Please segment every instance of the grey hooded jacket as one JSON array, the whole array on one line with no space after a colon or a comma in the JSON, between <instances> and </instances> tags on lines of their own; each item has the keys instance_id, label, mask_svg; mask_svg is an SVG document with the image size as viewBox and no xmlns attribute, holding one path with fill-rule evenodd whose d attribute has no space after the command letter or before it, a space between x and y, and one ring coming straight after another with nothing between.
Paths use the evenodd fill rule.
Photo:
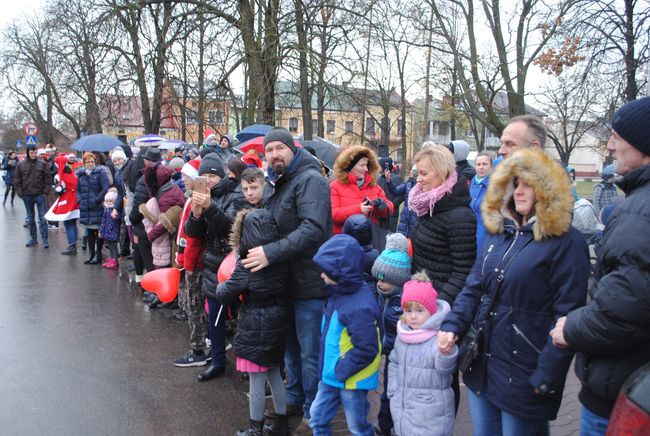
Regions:
<instances>
[{"instance_id":1,"label":"grey hooded jacket","mask_svg":"<svg viewBox=\"0 0 650 436\"><path fill-rule=\"evenodd\" d=\"M438 351L436 335L423 343L404 343L398 336L394 348L390 355L387 395L390 400L390 406L395 432L398 436L416 436L423 435L452 436L455 416L454 394L451 388L452 376L456 369L457 347L454 346L451 353L445 356ZM450 305L439 298L436 303L437 311L420 328L438 331L442 322L450 311Z\"/></svg>"}]
</instances>

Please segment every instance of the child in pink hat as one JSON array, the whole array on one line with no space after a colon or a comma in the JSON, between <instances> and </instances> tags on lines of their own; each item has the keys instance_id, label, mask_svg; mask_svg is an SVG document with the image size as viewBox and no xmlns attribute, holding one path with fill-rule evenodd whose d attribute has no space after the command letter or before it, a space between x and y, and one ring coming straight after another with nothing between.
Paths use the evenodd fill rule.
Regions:
<instances>
[{"instance_id":1,"label":"child in pink hat","mask_svg":"<svg viewBox=\"0 0 650 436\"><path fill-rule=\"evenodd\" d=\"M438 295L425 273L418 273L404 284L401 302L403 313L397 325L397 337L394 348L389 357L388 395L395 434L400 435L429 434L442 436L453 435L453 427L455 415L454 396L451 386L453 374L456 368L457 346L447 356L440 353L437 346L437 334L442 322L450 311L450 305L437 297Z\"/></svg>"}]
</instances>

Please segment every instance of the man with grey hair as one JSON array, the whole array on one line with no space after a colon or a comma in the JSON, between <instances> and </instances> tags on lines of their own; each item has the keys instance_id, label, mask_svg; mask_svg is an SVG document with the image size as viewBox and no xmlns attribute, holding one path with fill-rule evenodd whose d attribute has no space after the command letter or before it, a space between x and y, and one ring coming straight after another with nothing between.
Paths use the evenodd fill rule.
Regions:
<instances>
[{"instance_id":1,"label":"man with grey hair","mask_svg":"<svg viewBox=\"0 0 650 436\"><path fill-rule=\"evenodd\" d=\"M498 153L501 157L506 158L514 151L519 148L528 147L539 147L544 148L547 135L547 130L541 118L533 115L520 115L512 118L504 129L500 138L501 146Z\"/></svg>"}]
</instances>

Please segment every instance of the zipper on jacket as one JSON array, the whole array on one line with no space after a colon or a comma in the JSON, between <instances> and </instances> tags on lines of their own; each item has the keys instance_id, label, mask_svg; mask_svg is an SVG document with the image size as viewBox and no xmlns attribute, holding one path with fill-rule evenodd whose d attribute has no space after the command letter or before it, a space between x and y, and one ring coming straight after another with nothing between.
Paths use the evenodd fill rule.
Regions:
<instances>
[{"instance_id":1,"label":"zipper on jacket","mask_svg":"<svg viewBox=\"0 0 650 436\"><path fill-rule=\"evenodd\" d=\"M525 334L513 323L512 326L516 334L520 336L527 343L538 353L536 354L541 354L541 350L539 350Z\"/></svg>"},{"instance_id":2,"label":"zipper on jacket","mask_svg":"<svg viewBox=\"0 0 650 436\"><path fill-rule=\"evenodd\" d=\"M484 257L482 265L482 269L481 270L483 276L484 274L484 269L487 259L492 251L494 244L490 244L490 245L486 254Z\"/></svg>"}]
</instances>

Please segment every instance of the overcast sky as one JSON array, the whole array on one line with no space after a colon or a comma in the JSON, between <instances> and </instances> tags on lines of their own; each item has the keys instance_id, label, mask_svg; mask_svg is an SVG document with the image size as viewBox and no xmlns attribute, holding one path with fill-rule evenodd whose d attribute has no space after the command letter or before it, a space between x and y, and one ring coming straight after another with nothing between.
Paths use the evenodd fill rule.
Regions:
<instances>
[{"instance_id":1,"label":"overcast sky","mask_svg":"<svg viewBox=\"0 0 650 436\"><path fill-rule=\"evenodd\" d=\"M41 7L45 3L41 0L0 0L0 4L2 4L2 14L0 14L0 27L2 27L23 15L27 14Z\"/></svg>"}]
</instances>

